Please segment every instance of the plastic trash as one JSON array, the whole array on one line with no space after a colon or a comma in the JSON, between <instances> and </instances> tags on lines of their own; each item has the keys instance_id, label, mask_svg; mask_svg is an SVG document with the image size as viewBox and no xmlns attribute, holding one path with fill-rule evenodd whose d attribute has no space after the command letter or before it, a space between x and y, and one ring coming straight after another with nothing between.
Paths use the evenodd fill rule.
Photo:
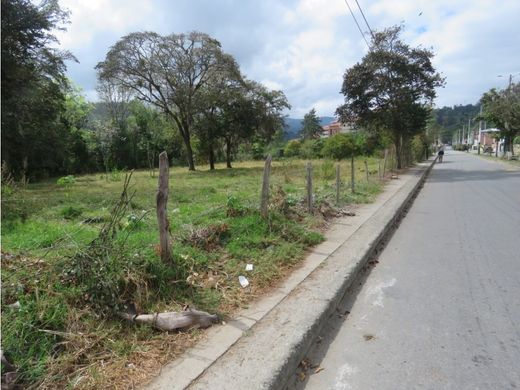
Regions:
<instances>
[{"instance_id":1,"label":"plastic trash","mask_svg":"<svg viewBox=\"0 0 520 390\"><path fill-rule=\"evenodd\" d=\"M248 271L252 271L253 269L253 264L248 264L250 263L246 264L245 270Z\"/></svg>"},{"instance_id":2,"label":"plastic trash","mask_svg":"<svg viewBox=\"0 0 520 390\"><path fill-rule=\"evenodd\" d=\"M248 279L244 276L241 275L237 278L239 278L240 285L244 288L248 286L249 284L249 283Z\"/></svg>"}]
</instances>

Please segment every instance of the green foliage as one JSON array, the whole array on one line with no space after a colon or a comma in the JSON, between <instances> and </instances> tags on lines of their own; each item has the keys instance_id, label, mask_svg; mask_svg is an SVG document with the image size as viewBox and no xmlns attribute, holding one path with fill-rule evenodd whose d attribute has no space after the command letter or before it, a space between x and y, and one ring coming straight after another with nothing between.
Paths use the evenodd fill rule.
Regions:
<instances>
[{"instance_id":1,"label":"green foliage","mask_svg":"<svg viewBox=\"0 0 520 390\"><path fill-rule=\"evenodd\" d=\"M424 160L426 151L426 149L428 145L425 140L423 135L415 135L413 138L411 148L412 146L412 153L414 161L420 161Z\"/></svg>"},{"instance_id":2,"label":"green foliage","mask_svg":"<svg viewBox=\"0 0 520 390\"><path fill-rule=\"evenodd\" d=\"M57 40L53 32L61 29L68 19L68 13L61 10L57 0L44 1L37 5L25 0L3 0L1 16L2 22L2 56L1 102L2 106L2 157L15 177L43 177L53 174L65 173L72 166L82 146L82 141L73 130L66 119L68 109L66 96L69 90L69 83L65 76L65 61L73 58L69 53L56 49Z\"/></svg>"},{"instance_id":3,"label":"green foliage","mask_svg":"<svg viewBox=\"0 0 520 390\"><path fill-rule=\"evenodd\" d=\"M67 175L69 176L65 176L58 179L56 183L61 186L67 187L72 185L75 184L76 180L76 178L72 175Z\"/></svg>"},{"instance_id":4,"label":"green foliage","mask_svg":"<svg viewBox=\"0 0 520 390\"><path fill-rule=\"evenodd\" d=\"M70 220L75 219L82 215L83 210L81 208L73 206L65 206L60 212L60 213L63 217L64 218Z\"/></svg>"},{"instance_id":5,"label":"green foliage","mask_svg":"<svg viewBox=\"0 0 520 390\"><path fill-rule=\"evenodd\" d=\"M244 215L247 211L247 209L242 203L239 198L233 195L229 194L227 198L226 207L226 214L228 217L232 217Z\"/></svg>"},{"instance_id":6,"label":"green foliage","mask_svg":"<svg viewBox=\"0 0 520 390\"><path fill-rule=\"evenodd\" d=\"M335 166L334 162L330 160L324 160L320 167L321 173L321 177L325 180L330 180L334 179L336 175Z\"/></svg>"},{"instance_id":7,"label":"green foliage","mask_svg":"<svg viewBox=\"0 0 520 390\"><path fill-rule=\"evenodd\" d=\"M180 303L199 309L229 314L246 303L247 296L236 280L247 262L256 265L248 277L255 288L267 288L277 281L287 268L301 260L309 246L322 242L323 237L318 231L324 221L301 211L305 184L305 162L294 159L272 163L272 187L282 187L281 200L273 190L268 220L262 219L257 209L263 163L254 161L238 163L234 170L220 169L210 172L204 168L192 173L180 168L171 168L170 173L176 188L169 200L170 227L173 237L172 264L163 264L157 252L157 223L153 211L155 207L156 181L147 171L134 172L131 188L136 191L135 196L119 196L121 183L100 179L99 175L76 176L75 184L69 188L67 203L63 204L63 193L55 180L28 185L26 191L32 196L33 208L26 221L2 225L2 347L14 360L26 385L34 384L43 378L50 383L49 387L62 388L64 383L72 383L77 374L72 367L91 365L102 374L95 380L87 370L80 373L100 387L107 387L105 373L96 357L110 355L104 364L123 366L128 362L124 354L150 347L150 339L166 337L143 327L128 327L112 317L113 313L123 308L127 300L133 301L143 312L181 311ZM324 180L316 189L317 199L329 199L335 195L330 176L333 163L316 161L316 174ZM343 202L362 202L370 200L380 189L378 183L360 184L358 194L342 193ZM188 284L187 279L196 273L202 277L210 270L222 278L218 288L205 288ZM63 214L73 214L82 209L82 218L93 217L103 222L94 224L78 223L78 219L64 219ZM6 306L18 300L29 311L21 315ZM27 258L15 258L9 264L10 253L23 253ZM342 175L348 181L348 164L343 162ZM369 158L370 169L377 167L377 159ZM117 209L111 206L122 202L125 207ZM86 354L76 355L87 346ZM65 332L65 338L56 332Z\"/></svg>"},{"instance_id":8,"label":"green foliage","mask_svg":"<svg viewBox=\"0 0 520 390\"><path fill-rule=\"evenodd\" d=\"M306 159L312 159L321 158L322 156L321 152L323 147L324 143L322 139L308 139L302 142L299 154L299 156Z\"/></svg>"},{"instance_id":9,"label":"green foliage","mask_svg":"<svg viewBox=\"0 0 520 390\"><path fill-rule=\"evenodd\" d=\"M500 131L500 136L505 139L505 150L513 152L513 140L520 132L520 83L511 83L507 89L503 90L492 89L484 94L481 99L481 103L483 108L483 112L482 117L488 121L491 121Z\"/></svg>"},{"instance_id":10,"label":"green foliage","mask_svg":"<svg viewBox=\"0 0 520 390\"><path fill-rule=\"evenodd\" d=\"M47 363L57 351L57 344L62 339L56 334L44 332L64 331L68 315L67 306L60 296L42 294L32 294L19 295L20 309L2 309L2 349L8 352L10 357L16 366L19 377L17 379L18 383L33 383L45 375Z\"/></svg>"},{"instance_id":11,"label":"green foliage","mask_svg":"<svg viewBox=\"0 0 520 390\"><path fill-rule=\"evenodd\" d=\"M284 150L284 156L287 157L296 157L300 155L301 146L302 146L301 142L298 140L290 140L287 144Z\"/></svg>"},{"instance_id":12,"label":"green foliage","mask_svg":"<svg viewBox=\"0 0 520 390\"><path fill-rule=\"evenodd\" d=\"M439 134L443 143L452 142L454 133L462 128L463 125L467 125L469 119L475 119L479 114L480 106L477 104L468 104L466 105L457 105L450 107L443 107L438 109L434 109L432 113L434 119L433 123L429 123L429 130L433 130L434 132ZM437 138L432 141L436 142Z\"/></svg>"},{"instance_id":13,"label":"green foliage","mask_svg":"<svg viewBox=\"0 0 520 390\"><path fill-rule=\"evenodd\" d=\"M436 95L435 88L444 85L444 79L435 70L431 62L433 52L423 48L412 48L400 39L402 27L395 26L374 34L369 52L363 57L362 61L346 71L342 88L346 103L337 109L337 114L343 122L356 124L372 131L385 132L391 137L397 151L398 169L402 167L403 148L414 135L424 130L430 110L431 103Z\"/></svg>"},{"instance_id":14,"label":"green foliage","mask_svg":"<svg viewBox=\"0 0 520 390\"><path fill-rule=\"evenodd\" d=\"M346 134L340 133L332 136L326 139L322 151L323 155L330 158L338 160L348 158L359 153L360 152L359 143L360 142L356 142L356 137L350 133Z\"/></svg>"},{"instance_id":15,"label":"green foliage","mask_svg":"<svg viewBox=\"0 0 520 390\"><path fill-rule=\"evenodd\" d=\"M313 108L308 112L310 113L305 114L302 121L302 125L301 134L303 139L306 140L315 139L320 137L322 130L319 119L316 114L316 110Z\"/></svg>"}]
</instances>

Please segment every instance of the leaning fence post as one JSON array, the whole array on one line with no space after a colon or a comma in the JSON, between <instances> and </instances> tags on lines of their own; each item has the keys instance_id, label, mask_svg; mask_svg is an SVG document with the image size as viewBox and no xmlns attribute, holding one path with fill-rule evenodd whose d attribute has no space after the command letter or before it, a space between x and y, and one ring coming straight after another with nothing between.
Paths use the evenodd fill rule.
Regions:
<instances>
[{"instance_id":1,"label":"leaning fence post","mask_svg":"<svg viewBox=\"0 0 520 390\"><path fill-rule=\"evenodd\" d=\"M306 168L307 174L307 204L309 213L312 213L313 209L313 205L312 186L312 165L310 161L307 164Z\"/></svg>"},{"instance_id":2,"label":"leaning fence post","mask_svg":"<svg viewBox=\"0 0 520 390\"><path fill-rule=\"evenodd\" d=\"M340 199L340 165L338 162L336 165L336 204L339 205Z\"/></svg>"},{"instance_id":3,"label":"leaning fence post","mask_svg":"<svg viewBox=\"0 0 520 390\"><path fill-rule=\"evenodd\" d=\"M365 168L366 176L367 184L369 181L369 173L367 160L365 160L364 162Z\"/></svg>"},{"instance_id":4,"label":"leaning fence post","mask_svg":"<svg viewBox=\"0 0 520 390\"><path fill-rule=\"evenodd\" d=\"M157 207L157 216L159 229L160 245L160 253L162 261L166 263L171 262L171 244L169 235L170 233L169 228L169 224L167 216L167 206L169 186L169 166L168 157L166 151L163 151L159 156L159 171L158 188L156 197Z\"/></svg>"},{"instance_id":5,"label":"leaning fence post","mask_svg":"<svg viewBox=\"0 0 520 390\"><path fill-rule=\"evenodd\" d=\"M263 219L267 218L268 214L269 189L269 185L271 165L272 158L269 154L266 159L264 168L261 195L261 199L260 212Z\"/></svg>"}]
</instances>

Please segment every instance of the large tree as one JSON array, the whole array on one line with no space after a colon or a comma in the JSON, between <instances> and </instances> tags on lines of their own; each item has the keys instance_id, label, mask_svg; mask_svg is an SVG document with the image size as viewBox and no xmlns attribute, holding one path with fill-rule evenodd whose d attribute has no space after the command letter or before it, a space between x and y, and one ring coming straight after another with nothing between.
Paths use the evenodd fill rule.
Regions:
<instances>
[{"instance_id":1,"label":"large tree","mask_svg":"<svg viewBox=\"0 0 520 390\"><path fill-rule=\"evenodd\" d=\"M432 102L436 95L435 88L443 86L444 81L440 74L436 72L431 62L434 55L432 51L424 48L412 48L401 40L399 36L402 30L402 26L395 26L380 32L375 32L368 52L361 61L346 71L341 92L345 97L345 104L339 107L336 113L343 122L354 123L361 127L385 132L389 134L396 149L399 169L403 165L403 146L408 145L413 135L424 130L431 108Z\"/></svg>"},{"instance_id":2,"label":"large tree","mask_svg":"<svg viewBox=\"0 0 520 390\"><path fill-rule=\"evenodd\" d=\"M484 94L481 99L481 103L483 108L482 118L493 123L500 131L500 136L505 140L505 150L514 153L513 142L514 138L520 133L520 83L510 83L509 87L504 90L500 90L492 89Z\"/></svg>"},{"instance_id":3,"label":"large tree","mask_svg":"<svg viewBox=\"0 0 520 390\"><path fill-rule=\"evenodd\" d=\"M201 90L211 79L222 72L239 71L233 58L222 51L220 43L206 34L198 32L192 32L188 34L173 34L162 36L153 32L136 32L123 37L109 50L105 60L97 65L99 79L108 81L123 89L131 91L139 99L152 104L159 108L177 124L186 148L187 161L190 171L195 169L191 142L192 130L196 114L204 104L204 95Z\"/></svg>"},{"instance_id":4,"label":"large tree","mask_svg":"<svg viewBox=\"0 0 520 390\"><path fill-rule=\"evenodd\" d=\"M323 130L320 124L320 121L316 114L316 111L313 107L308 113L304 115L302 122L302 127L301 132L302 138L306 140L309 139L314 139L319 138Z\"/></svg>"},{"instance_id":5,"label":"large tree","mask_svg":"<svg viewBox=\"0 0 520 390\"><path fill-rule=\"evenodd\" d=\"M53 33L67 21L69 15L60 9L57 0L46 0L38 4L25 0L1 0L1 61L2 159L11 171L20 175L40 173L50 174L63 171L63 161L67 152L67 130L58 119L65 109L66 92L69 87L65 74L65 60L74 58L69 53L57 50L51 46L58 41Z\"/></svg>"}]
</instances>

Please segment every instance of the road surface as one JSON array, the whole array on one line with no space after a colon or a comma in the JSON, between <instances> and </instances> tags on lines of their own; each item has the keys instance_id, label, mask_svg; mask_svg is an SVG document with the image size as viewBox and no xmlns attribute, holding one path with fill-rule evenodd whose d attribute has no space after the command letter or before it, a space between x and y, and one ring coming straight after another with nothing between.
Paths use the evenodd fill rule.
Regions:
<instances>
[{"instance_id":1,"label":"road surface","mask_svg":"<svg viewBox=\"0 0 520 390\"><path fill-rule=\"evenodd\" d=\"M447 151L442 164L437 164L410 210L378 259L378 263L366 277L366 282L344 302L337 317L330 322L308 357L310 368L303 383L296 375L290 389L330 389L520 389L520 171L461 152Z\"/></svg>"}]
</instances>

